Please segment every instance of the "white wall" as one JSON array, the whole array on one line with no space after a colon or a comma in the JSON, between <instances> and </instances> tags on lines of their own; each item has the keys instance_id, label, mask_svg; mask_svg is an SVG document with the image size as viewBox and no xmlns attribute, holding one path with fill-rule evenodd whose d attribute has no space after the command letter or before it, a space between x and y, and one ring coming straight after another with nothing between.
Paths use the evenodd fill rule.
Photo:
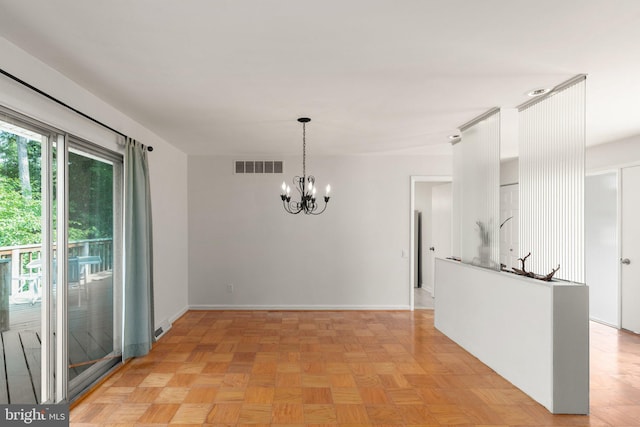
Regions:
<instances>
[{"instance_id":1,"label":"white wall","mask_svg":"<svg viewBox=\"0 0 640 427\"><path fill-rule=\"evenodd\" d=\"M519 180L519 162L518 158L501 161L500 166L500 185L502 186L506 185L517 184Z\"/></svg>"},{"instance_id":2,"label":"white wall","mask_svg":"<svg viewBox=\"0 0 640 427\"><path fill-rule=\"evenodd\" d=\"M154 239L154 290L156 327L162 325L166 332L167 326L183 314L188 308L188 281L189 277L188 260L188 223L187 172L187 155L168 144L159 144L149 156L151 179Z\"/></svg>"},{"instance_id":3,"label":"white wall","mask_svg":"<svg viewBox=\"0 0 640 427\"><path fill-rule=\"evenodd\" d=\"M192 307L279 308L410 308L409 274L410 226L410 175L451 175L451 157L377 156L314 157L308 159L308 169L316 178L319 189L331 183L333 196L326 212L319 216L290 215L284 212L279 195L282 180L289 182L302 166L300 157L284 158L286 167L284 175L233 175L231 157L189 156L189 302ZM227 284L234 284L234 293L227 292Z\"/></svg>"},{"instance_id":4,"label":"white wall","mask_svg":"<svg viewBox=\"0 0 640 427\"><path fill-rule=\"evenodd\" d=\"M154 231L155 320L156 326L176 318L187 308L187 286L188 280L187 257L188 246L187 219L187 158L185 154L143 126L95 96L72 81L4 39L0 37L0 54L3 69L81 111L138 140L145 144L155 146L149 157L150 162ZM113 133L104 129L12 81L4 76L0 76L0 104L115 151L122 152Z\"/></svg>"},{"instance_id":5,"label":"white wall","mask_svg":"<svg viewBox=\"0 0 640 427\"><path fill-rule=\"evenodd\" d=\"M585 164L586 170L590 172L610 169L613 167L617 167L640 164L640 134L636 136L621 140L599 145L588 147L586 151L586 155Z\"/></svg>"}]
</instances>

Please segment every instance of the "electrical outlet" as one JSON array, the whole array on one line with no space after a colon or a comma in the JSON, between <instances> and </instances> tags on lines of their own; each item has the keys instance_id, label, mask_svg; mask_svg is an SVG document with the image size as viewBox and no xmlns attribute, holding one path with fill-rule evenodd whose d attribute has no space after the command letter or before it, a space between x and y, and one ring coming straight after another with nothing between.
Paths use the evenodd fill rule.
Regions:
<instances>
[{"instance_id":1,"label":"electrical outlet","mask_svg":"<svg viewBox=\"0 0 640 427\"><path fill-rule=\"evenodd\" d=\"M232 284L227 284L227 292L232 293L234 292L234 285Z\"/></svg>"}]
</instances>

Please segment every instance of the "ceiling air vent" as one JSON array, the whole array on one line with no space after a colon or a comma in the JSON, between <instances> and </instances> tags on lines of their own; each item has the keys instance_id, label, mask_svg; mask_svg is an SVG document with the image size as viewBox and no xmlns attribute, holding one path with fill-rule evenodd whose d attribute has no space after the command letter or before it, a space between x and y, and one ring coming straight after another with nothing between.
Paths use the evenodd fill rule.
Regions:
<instances>
[{"instance_id":1,"label":"ceiling air vent","mask_svg":"<svg viewBox=\"0 0 640 427\"><path fill-rule=\"evenodd\" d=\"M234 169L236 174L283 174L283 161L234 161Z\"/></svg>"}]
</instances>

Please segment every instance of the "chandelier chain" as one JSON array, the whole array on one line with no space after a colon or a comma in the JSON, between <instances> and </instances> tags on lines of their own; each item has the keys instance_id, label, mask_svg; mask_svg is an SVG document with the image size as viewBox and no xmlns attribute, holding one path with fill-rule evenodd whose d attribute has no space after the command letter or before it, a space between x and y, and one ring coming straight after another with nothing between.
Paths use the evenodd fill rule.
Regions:
<instances>
[{"instance_id":1,"label":"chandelier chain","mask_svg":"<svg viewBox=\"0 0 640 427\"><path fill-rule=\"evenodd\" d=\"M303 177L306 177L306 123L303 123Z\"/></svg>"}]
</instances>

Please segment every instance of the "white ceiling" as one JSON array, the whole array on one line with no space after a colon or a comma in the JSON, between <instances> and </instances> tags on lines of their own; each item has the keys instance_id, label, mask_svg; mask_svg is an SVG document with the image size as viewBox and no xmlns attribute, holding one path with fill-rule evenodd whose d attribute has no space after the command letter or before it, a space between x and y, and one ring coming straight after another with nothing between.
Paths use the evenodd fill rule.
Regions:
<instances>
[{"instance_id":1,"label":"white ceiling","mask_svg":"<svg viewBox=\"0 0 640 427\"><path fill-rule=\"evenodd\" d=\"M407 154L449 152L448 137L460 125L495 106L513 107L527 100L525 93L532 89L556 85L580 73L588 74L588 144L596 144L640 134L640 0L235 0L0 0L0 35L62 73L189 154L279 155L300 153L301 127L295 120L301 115L313 118L307 129L309 154L403 153Z\"/></svg>"}]
</instances>

